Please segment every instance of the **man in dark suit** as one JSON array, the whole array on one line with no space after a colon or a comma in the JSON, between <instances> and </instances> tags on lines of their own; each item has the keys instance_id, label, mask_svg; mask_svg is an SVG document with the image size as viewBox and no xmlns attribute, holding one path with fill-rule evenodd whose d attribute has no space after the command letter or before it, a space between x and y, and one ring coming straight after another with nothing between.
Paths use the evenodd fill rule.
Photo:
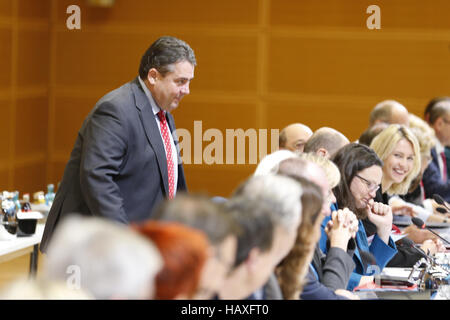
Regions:
<instances>
[{"instance_id":1,"label":"man in dark suit","mask_svg":"<svg viewBox=\"0 0 450 320\"><path fill-rule=\"evenodd\" d=\"M164 197L173 198L178 190L187 190L175 129L174 120L170 112L176 108L184 95L189 94L189 83L193 79L196 62L194 53L187 43L176 38L165 36L155 41L143 55L139 69L139 77L102 97L85 120L79 132L62 180L48 217L41 245L41 252L45 251L59 220L73 213L100 216L126 224L135 221L142 221L148 219L153 209Z\"/></svg>"},{"instance_id":2,"label":"man in dark suit","mask_svg":"<svg viewBox=\"0 0 450 320\"><path fill-rule=\"evenodd\" d=\"M428 122L435 132L436 136L436 145L431 151L432 161L423 174L423 184L426 197L431 198L435 194L439 194L445 201L450 202L450 178L448 175L448 166L450 165L445 154L445 147L450 146L450 99L446 98L437 101L432 107L427 107L427 111L425 116Z\"/></svg>"}]
</instances>

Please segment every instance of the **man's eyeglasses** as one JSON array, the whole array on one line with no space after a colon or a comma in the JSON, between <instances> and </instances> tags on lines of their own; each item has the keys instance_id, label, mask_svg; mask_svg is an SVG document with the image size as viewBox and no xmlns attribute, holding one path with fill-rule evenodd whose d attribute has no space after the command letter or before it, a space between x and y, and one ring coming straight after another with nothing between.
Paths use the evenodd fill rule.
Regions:
<instances>
[{"instance_id":1,"label":"man's eyeglasses","mask_svg":"<svg viewBox=\"0 0 450 320\"><path fill-rule=\"evenodd\" d=\"M380 187L380 185L372 182L358 175L355 176L359 178L366 184L366 185L369 192L376 192Z\"/></svg>"}]
</instances>

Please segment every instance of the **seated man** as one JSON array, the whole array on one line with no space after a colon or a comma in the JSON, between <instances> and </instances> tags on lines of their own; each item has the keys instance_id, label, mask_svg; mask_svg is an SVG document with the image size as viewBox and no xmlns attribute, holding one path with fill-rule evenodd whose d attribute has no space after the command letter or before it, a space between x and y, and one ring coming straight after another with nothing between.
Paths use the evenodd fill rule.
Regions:
<instances>
[{"instance_id":1,"label":"seated man","mask_svg":"<svg viewBox=\"0 0 450 320\"><path fill-rule=\"evenodd\" d=\"M296 231L301 219L301 185L292 178L273 175L266 176L254 176L245 181L235 192L232 198L226 206L233 212L239 211L233 215L242 226L244 235L238 238L238 251L242 250L243 257L237 259L240 264L234 264L238 267L230 275L219 295L221 299L243 299L249 297L253 293L253 298L277 299L277 297L267 297L259 289L269 280L276 266L287 254L293 246L296 236ZM258 238L268 236L252 229L258 226L261 214L267 215L272 227L272 244L266 248L264 255L261 249L249 247L245 242L251 243L252 239L248 238L252 235ZM243 214L251 216L244 219ZM278 298L282 298L280 292ZM278 291L279 287L273 289ZM255 294L260 296L255 298Z\"/></svg>"},{"instance_id":2,"label":"seated man","mask_svg":"<svg viewBox=\"0 0 450 320\"><path fill-rule=\"evenodd\" d=\"M332 128L326 127L322 127L315 131L306 144L304 150L305 153L314 153L324 157L329 158L338 150L342 147L349 143L349 139L340 132Z\"/></svg>"},{"instance_id":3,"label":"seated man","mask_svg":"<svg viewBox=\"0 0 450 320\"><path fill-rule=\"evenodd\" d=\"M295 123L289 125L281 130L279 137L279 149L282 150L284 149L299 153L303 152L304 147L306 143L313 133L311 129L307 126L303 124L299 123Z\"/></svg>"},{"instance_id":4,"label":"seated man","mask_svg":"<svg viewBox=\"0 0 450 320\"><path fill-rule=\"evenodd\" d=\"M124 225L100 218L71 215L62 221L60 227L55 231L54 239L49 246L44 273L46 278L50 280L70 282L75 288L79 287L92 295L97 299L153 299L156 274L163 268L163 261L159 251L152 242L142 237Z\"/></svg>"},{"instance_id":5,"label":"seated man","mask_svg":"<svg viewBox=\"0 0 450 320\"><path fill-rule=\"evenodd\" d=\"M442 100L435 104L429 111L429 124L434 129L436 137L435 146L431 151L432 161L424 172L423 177L423 184L426 198L432 198L434 194L440 195L446 202L450 202L450 180L448 176L448 167L450 163L447 163L447 158L445 152L445 147L450 147L450 100Z\"/></svg>"},{"instance_id":6,"label":"seated man","mask_svg":"<svg viewBox=\"0 0 450 320\"><path fill-rule=\"evenodd\" d=\"M409 126L408 110L400 103L394 100L384 100L376 105L373 109L370 114L369 121L369 128L376 124L382 122L389 124L401 124L407 126Z\"/></svg>"},{"instance_id":7,"label":"seated man","mask_svg":"<svg viewBox=\"0 0 450 320\"><path fill-rule=\"evenodd\" d=\"M224 212L220 205L203 196L195 195L180 194L172 200L163 202L153 214L154 219L161 221L169 221L178 222L204 232L207 236L211 246L207 262L202 271L202 276L197 293L191 298L195 299L210 299L218 293L232 268L236 254L237 240L237 235L240 229L236 223L228 214Z\"/></svg>"}]
</instances>

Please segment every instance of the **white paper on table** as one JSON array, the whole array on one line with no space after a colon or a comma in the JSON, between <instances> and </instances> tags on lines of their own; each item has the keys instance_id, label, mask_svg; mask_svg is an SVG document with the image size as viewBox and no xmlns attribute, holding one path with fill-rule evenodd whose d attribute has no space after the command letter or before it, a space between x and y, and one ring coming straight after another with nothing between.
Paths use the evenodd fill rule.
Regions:
<instances>
[{"instance_id":1,"label":"white paper on table","mask_svg":"<svg viewBox=\"0 0 450 320\"><path fill-rule=\"evenodd\" d=\"M396 242L401 239L408 235L409 234L399 234L391 233L391 238L392 238L394 242Z\"/></svg>"}]
</instances>

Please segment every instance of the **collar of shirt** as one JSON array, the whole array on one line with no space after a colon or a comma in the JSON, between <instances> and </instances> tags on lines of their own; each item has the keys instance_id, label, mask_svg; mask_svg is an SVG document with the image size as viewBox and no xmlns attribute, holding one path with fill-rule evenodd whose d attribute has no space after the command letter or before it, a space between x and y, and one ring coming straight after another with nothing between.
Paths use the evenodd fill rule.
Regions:
<instances>
[{"instance_id":1,"label":"collar of shirt","mask_svg":"<svg viewBox=\"0 0 450 320\"><path fill-rule=\"evenodd\" d=\"M438 156L440 156L441 153L444 152L445 148L444 147L436 137L435 151L436 150Z\"/></svg>"},{"instance_id":2,"label":"collar of shirt","mask_svg":"<svg viewBox=\"0 0 450 320\"><path fill-rule=\"evenodd\" d=\"M148 98L154 114L156 116L161 109L153 98L151 94L144 81L138 75L138 79L140 84L144 91L144 92Z\"/></svg>"}]
</instances>

